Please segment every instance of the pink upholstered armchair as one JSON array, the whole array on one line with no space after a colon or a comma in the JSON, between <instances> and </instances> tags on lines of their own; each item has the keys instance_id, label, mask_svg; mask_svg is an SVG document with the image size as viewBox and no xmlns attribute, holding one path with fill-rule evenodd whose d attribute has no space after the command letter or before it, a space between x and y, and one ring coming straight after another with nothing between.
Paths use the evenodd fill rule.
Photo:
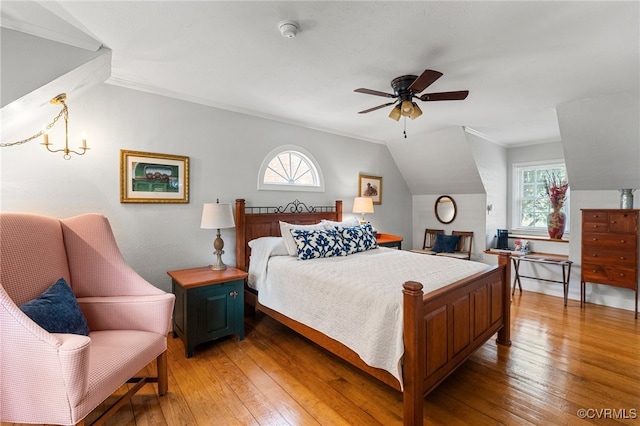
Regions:
<instances>
[{"instance_id":1,"label":"pink upholstered armchair","mask_svg":"<svg viewBox=\"0 0 640 426\"><path fill-rule=\"evenodd\" d=\"M167 340L175 296L165 292L147 282L125 263L115 241L109 222L105 217L97 214L88 214L62 220L37 215L20 213L0 213L0 420L4 422L60 424L66 425L83 424L86 416L121 386L152 361L157 361L157 377L141 378L125 398L129 398L146 382L157 382L159 395L164 395L168 389L166 356ZM26 315L18 306L37 297L60 278L64 278L71 288L90 329L89 335L49 333ZM102 415L107 417L116 410L112 410Z\"/></svg>"}]
</instances>

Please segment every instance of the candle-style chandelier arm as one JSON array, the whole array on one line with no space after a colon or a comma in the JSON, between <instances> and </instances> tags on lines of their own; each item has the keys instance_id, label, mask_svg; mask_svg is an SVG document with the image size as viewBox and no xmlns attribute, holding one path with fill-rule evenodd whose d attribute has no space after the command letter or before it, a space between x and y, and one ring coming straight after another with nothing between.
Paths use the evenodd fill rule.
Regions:
<instances>
[{"instance_id":1,"label":"candle-style chandelier arm","mask_svg":"<svg viewBox=\"0 0 640 426\"><path fill-rule=\"evenodd\" d=\"M43 136L44 140L41 144L44 145L47 150L54 153L57 152L64 152L63 158L67 160L71 158L70 153L73 153L77 155L84 155L89 148L86 145L86 139L83 135L82 145L79 149L83 152L79 152L69 149L68 144L68 108L66 104L66 94L62 93L51 99L50 103L55 104L62 104L62 109L54 119L41 130L32 136L19 141L8 143L0 143L0 147L9 147L17 145L21 145ZM65 147L60 149L53 150L49 147L54 144L49 142L47 133L58 121L62 117L64 118L65 126Z\"/></svg>"}]
</instances>

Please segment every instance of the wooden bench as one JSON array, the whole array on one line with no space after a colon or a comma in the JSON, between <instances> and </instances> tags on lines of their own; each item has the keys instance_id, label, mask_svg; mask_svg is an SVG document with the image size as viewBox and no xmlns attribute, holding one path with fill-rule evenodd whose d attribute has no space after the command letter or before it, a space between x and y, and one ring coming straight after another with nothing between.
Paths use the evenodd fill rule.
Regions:
<instances>
[{"instance_id":1,"label":"wooden bench","mask_svg":"<svg viewBox=\"0 0 640 426\"><path fill-rule=\"evenodd\" d=\"M458 235L460 238L453 253L436 252L432 250L437 234L441 233L444 234L444 230L426 228L425 232L423 248L421 249L410 250L415 253L436 255L461 259L469 260L471 255L473 236L474 233L470 231L452 231L451 235Z\"/></svg>"}]
</instances>

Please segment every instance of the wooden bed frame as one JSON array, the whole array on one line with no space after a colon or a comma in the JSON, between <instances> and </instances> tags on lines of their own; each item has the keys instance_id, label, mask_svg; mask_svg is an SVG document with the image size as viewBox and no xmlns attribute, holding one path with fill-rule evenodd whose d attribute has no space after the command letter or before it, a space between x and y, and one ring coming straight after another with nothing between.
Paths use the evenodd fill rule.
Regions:
<instances>
[{"instance_id":1,"label":"wooden bed frame","mask_svg":"<svg viewBox=\"0 0 640 426\"><path fill-rule=\"evenodd\" d=\"M423 425L423 398L460 365L477 349L497 332L497 343L510 346L510 267L508 254L500 254L498 265L427 294L423 294L421 283L409 281L403 284L403 336L405 351L403 357L403 390L395 377L388 372L365 364L356 353L339 342L309 327L259 304L256 291L245 286L245 303L254 309L261 311L350 363L403 393L403 419L405 425ZM342 221L342 201L336 201L335 206L321 207L308 207L297 200L283 207L246 207L244 199L237 199L235 208L237 269L248 270L250 250L247 244L250 240L265 236L280 236L279 221L296 224L315 224L322 219Z\"/></svg>"}]
</instances>

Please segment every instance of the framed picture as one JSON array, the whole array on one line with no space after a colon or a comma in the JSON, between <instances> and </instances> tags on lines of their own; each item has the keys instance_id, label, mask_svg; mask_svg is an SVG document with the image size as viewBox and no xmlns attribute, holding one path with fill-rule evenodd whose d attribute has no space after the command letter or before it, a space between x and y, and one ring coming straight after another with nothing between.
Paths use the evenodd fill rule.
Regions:
<instances>
[{"instance_id":1,"label":"framed picture","mask_svg":"<svg viewBox=\"0 0 640 426\"><path fill-rule=\"evenodd\" d=\"M367 196L373 198L373 205L380 205L382 202L382 177L364 175L360 174L359 177L358 191L358 195L362 197L366 197Z\"/></svg>"},{"instance_id":2,"label":"framed picture","mask_svg":"<svg viewBox=\"0 0 640 426\"><path fill-rule=\"evenodd\" d=\"M189 157L136 151L120 150L120 203L188 203L189 189Z\"/></svg>"}]
</instances>

